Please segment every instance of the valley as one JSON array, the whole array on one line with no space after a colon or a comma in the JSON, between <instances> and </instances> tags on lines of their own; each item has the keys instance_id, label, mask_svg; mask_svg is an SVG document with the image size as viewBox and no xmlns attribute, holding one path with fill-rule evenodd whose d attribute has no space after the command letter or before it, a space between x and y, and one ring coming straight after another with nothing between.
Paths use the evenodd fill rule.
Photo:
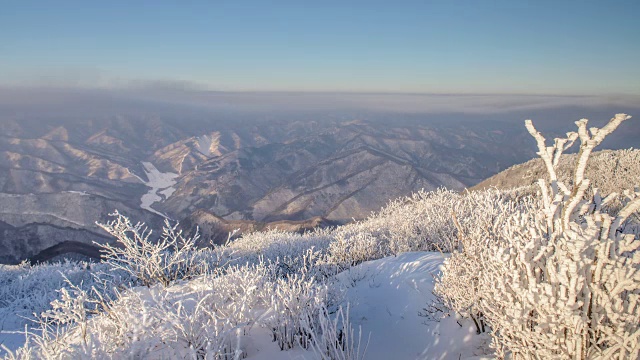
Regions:
<instances>
[{"instance_id":1,"label":"valley","mask_svg":"<svg viewBox=\"0 0 640 360\"><path fill-rule=\"evenodd\" d=\"M73 243L93 247L93 242L106 243L110 239L95 223L104 222L114 209L153 228L161 224L165 218L180 222L185 231L192 233L199 229L202 234L202 245L227 241L229 231L239 230L237 234L265 229L304 231L317 226L331 226L365 218L392 200L423 189L428 191L443 187L456 191L471 187L504 169L535 156L530 146L521 146L528 136L519 124L500 121L456 121L388 114L395 121L387 121L382 115L372 116L370 120L354 120L346 116L341 119L324 116L303 120L283 116L280 120L269 117L238 121L231 118L196 117L189 120L168 116L117 115L98 117L89 121L84 118L7 117L0 122L0 221L0 262L17 263L25 259L49 260L67 251L73 252Z\"/></svg>"}]
</instances>

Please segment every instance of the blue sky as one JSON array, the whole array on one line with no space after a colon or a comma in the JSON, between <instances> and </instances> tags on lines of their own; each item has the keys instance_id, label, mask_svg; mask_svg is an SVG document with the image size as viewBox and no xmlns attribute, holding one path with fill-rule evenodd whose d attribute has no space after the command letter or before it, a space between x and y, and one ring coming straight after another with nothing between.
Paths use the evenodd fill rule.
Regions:
<instances>
[{"instance_id":1,"label":"blue sky","mask_svg":"<svg viewBox=\"0 0 640 360\"><path fill-rule=\"evenodd\" d=\"M134 86L203 88L212 90L397 92L402 93L593 94L640 94L640 1L289 1L173 1L6 1L0 3L0 85L106 87Z\"/></svg>"}]
</instances>

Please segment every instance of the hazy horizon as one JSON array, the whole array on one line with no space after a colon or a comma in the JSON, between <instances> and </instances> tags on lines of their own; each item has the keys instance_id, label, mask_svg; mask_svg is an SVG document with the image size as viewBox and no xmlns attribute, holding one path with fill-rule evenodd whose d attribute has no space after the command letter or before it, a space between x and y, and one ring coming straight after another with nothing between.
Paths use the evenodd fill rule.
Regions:
<instances>
[{"instance_id":1,"label":"hazy horizon","mask_svg":"<svg viewBox=\"0 0 640 360\"><path fill-rule=\"evenodd\" d=\"M117 113L132 107L142 111L154 111L161 107L180 108L186 110L197 110L212 113L218 111L279 112L331 111L354 110L379 112L428 114L449 113L472 114L497 114L520 111L533 111L562 108L579 108L599 110L609 108L617 108L621 111L640 109L640 96L626 95L599 96L542 94L536 95L508 94L446 94L326 92L280 92L276 91L240 92L209 91L168 88L134 88L106 89L31 87L0 87L0 113L6 114L36 110L66 109L70 113L85 107L98 112Z\"/></svg>"}]
</instances>

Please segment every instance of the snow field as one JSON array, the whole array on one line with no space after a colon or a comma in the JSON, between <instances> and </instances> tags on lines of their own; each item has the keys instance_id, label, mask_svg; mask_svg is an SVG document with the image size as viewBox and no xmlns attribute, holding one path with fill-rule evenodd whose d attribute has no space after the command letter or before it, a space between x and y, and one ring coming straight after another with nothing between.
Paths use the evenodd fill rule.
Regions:
<instances>
[{"instance_id":1,"label":"snow field","mask_svg":"<svg viewBox=\"0 0 640 360\"><path fill-rule=\"evenodd\" d=\"M433 294L434 280L439 274L444 258L442 254L431 252L412 252L363 263L339 274L337 278L345 292L344 299L350 303L350 314L354 327L360 327L364 336L370 335L366 359L464 359L482 356L489 357L488 343L490 339L487 333L481 336L477 335L473 324L469 321L456 322L456 315L436 314L431 318L420 316L428 305L436 300Z\"/></svg>"},{"instance_id":2,"label":"snow field","mask_svg":"<svg viewBox=\"0 0 640 360\"><path fill-rule=\"evenodd\" d=\"M176 184L176 179L179 175L171 172L163 173L158 170L151 162L142 162L148 181L144 181L142 178L138 177L138 179L151 189L141 197L141 203L140 207L147 210L167 218L167 216L159 212L151 207L154 203L163 201L165 199L171 196L176 189L172 186Z\"/></svg>"}]
</instances>

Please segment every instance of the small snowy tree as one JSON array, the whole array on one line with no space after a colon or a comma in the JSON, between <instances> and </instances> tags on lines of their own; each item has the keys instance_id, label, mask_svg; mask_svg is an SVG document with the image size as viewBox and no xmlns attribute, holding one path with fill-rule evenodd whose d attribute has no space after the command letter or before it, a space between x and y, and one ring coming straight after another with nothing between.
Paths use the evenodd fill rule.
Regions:
<instances>
[{"instance_id":1,"label":"small snowy tree","mask_svg":"<svg viewBox=\"0 0 640 360\"><path fill-rule=\"evenodd\" d=\"M115 218L105 224L98 223L99 226L118 240L118 245L100 244L107 263L115 269L123 270L135 276L145 287L158 283L168 286L175 280L187 278L205 273L212 267L220 266L225 256L221 251L202 251L195 247L200 234L196 233L193 237L185 237L177 224L172 225L166 219L161 236L156 242L150 239L152 231L142 223L132 224L127 217L116 211L110 215Z\"/></svg>"},{"instance_id":2,"label":"small snowy tree","mask_svg":"<svg viewBox=\"0 0 640 360\"><path fill-rule=\"evenodd\" d=\"M640 209L640 189L624 192L626 199L622 207L614 214L607 213L602 208L617 195L612 193L603 198L595 188L588 196L589 181L584 175L589 156L595 147L624 121L631 117L619 113L603 128L587 128L587 119L577 120L578 131L568 133L566 138L557 138L552 146L546 146L544 138L528 119L525 125L536 141L549 176L549 181L539 179L540 194L543 204L542 211L535 213L515 213L491 249L481 253L485 269L480 277L479 289L481 296L479 307L494 330L494 343L499 355L510 355L515 358L598 359L635 359L640 357L640 251L640 241L636 235L625 233L625 225L630 216ZM561 154L579 139L581 143L571 185L558 180L556 170Z\"/></svg>"}]
</instances>

